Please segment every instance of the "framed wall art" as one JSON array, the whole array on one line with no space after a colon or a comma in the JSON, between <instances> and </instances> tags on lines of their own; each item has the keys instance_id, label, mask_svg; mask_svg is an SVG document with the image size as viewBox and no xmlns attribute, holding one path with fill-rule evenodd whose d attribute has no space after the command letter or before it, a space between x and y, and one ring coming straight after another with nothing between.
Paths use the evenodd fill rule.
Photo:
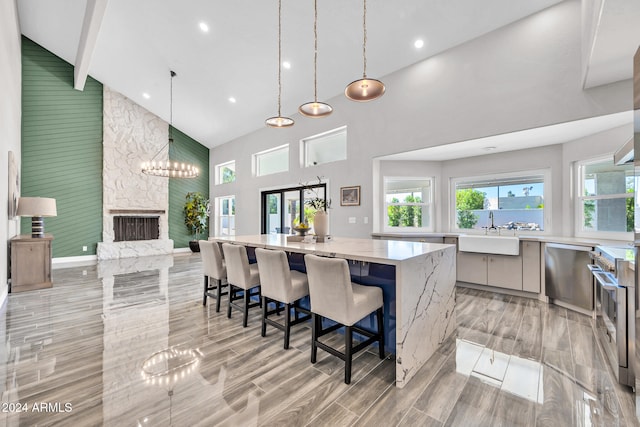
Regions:
<instances>
[{"instance_id":1,"label":"framed wall art","mask_svg":"<svg viewBox=\"0 0 640 427\"><path fill-rule=\"evenodd\" d=\"M340 187L340 206L360 206L360 186L352 186L348 187Z\"/></svg>"}]
</instances>

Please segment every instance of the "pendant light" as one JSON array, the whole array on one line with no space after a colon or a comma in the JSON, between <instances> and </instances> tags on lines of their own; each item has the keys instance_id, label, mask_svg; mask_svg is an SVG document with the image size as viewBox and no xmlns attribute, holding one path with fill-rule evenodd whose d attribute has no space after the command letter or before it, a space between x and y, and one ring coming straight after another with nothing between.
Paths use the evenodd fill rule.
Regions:
<instances>
[{"instance_id":1,"label":"pendant light","mask_svg":"<svg viewBox=\"0 0 640 427\"><path fill-rule=\"evenodd\" d=\"M288 117L283 117L281 114L281 93L282 89L281 80L281 61L282 63L281 54L281 0L278 0L278 103L277 101L278 109L278 116L268 118L265 122L267 126L276 128L280 128L289 127L294 125L294 120Z\"/></svg>"},{"instance_id":2,"label":"pendant light","mask_svg":"<svg viewBox=\"0 0 640 427\"><path fill-rule=\"evenodd\" d=\"M187 163L178 161L176 155L176 149L172 135L173 97L173 79L176 75L175 71L170 71L170 113L169 134L168 143L161 148L150 161L142 162L142 172L148 175L170 178L196 178L199 174L199 169L194 165ZM155 160L163 151L168 145L168 159L166 162Z\"/></svg>"},{"instance_id":3,"label":"pendant light","mask_svg":"<svg viewBox=\"0 0 640 427\"><path fill-rule=\"evenodd\" d=\"M318 48L317 25L317 19L318 15L317 10L317 0L314 0L314 101L303 104L298 109L301 114L308 117L317 118L326 117L332 113L333 109L328 103L318 102L317 91L317 64Z\"/></svg>"},{"instance_id":4,"label":"pendant light","mask_svg":"<svg viewBox=\"0 0 640 427\"><path fill-rule=\"evenodd\" d=\"M381 97L385 92L385 86L381 81L374 79L367 78L366 71L367 62L366 55L367 32L366 25L366 14L367 10L366 5L366 0L363 0L364 9L363 14L363 75L362 79L357 80L349 84L345 89L345 96L351 100L361 102L367 102Z\"/></svg>"}]
</instances>

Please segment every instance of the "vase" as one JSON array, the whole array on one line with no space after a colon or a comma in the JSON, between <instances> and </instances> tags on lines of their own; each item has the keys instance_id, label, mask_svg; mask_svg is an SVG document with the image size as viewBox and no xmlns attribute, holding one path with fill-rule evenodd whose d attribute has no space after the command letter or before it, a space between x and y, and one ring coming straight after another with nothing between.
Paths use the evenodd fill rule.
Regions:
<instances>
[{"instance_id":1,"label":"vase","mask_svg":"<svg viewBox=\"0 0 640 427\"><path fill-rule=\"evenodd\" d=\"M329 216L327 212L323 210L315 212L313 225L316 236L324 237L328 235L329 227Z\"/></svg>"}]
</instances>

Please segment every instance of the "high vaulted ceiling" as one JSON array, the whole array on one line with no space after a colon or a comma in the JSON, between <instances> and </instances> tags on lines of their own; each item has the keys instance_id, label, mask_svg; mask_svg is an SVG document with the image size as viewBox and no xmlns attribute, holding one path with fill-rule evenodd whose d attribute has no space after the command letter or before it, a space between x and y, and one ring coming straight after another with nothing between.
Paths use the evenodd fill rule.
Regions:
<instances>
[{"instance_id":1,"label":"high vaulted ceiling","mask_svg":"<svg viewBox=\"0 0 640 427\"><path fill-rule=\"evenodd\" d=\"M23 34L74 65L78 74L84 72L168 121L170 113L170 69L177 73L174 83L173 125L210 148L264 127L264 119L277 114L277 0L190 1L154 0L18 0L20 24ZM367 73L369 77L379 78L558 3L558 0L407 0L399 1L369 0L367 4ZM362 77L362 1L318 0L318 98L323 101L341 94L348 83ZM313 0L282 0L282 59L291 63L291 68L282 70L282 113L292 117L300 104L313 100ZM629 48L620 46L615 26L638 11L637 0L603 0L597 3L599 10L615 5L615 13L600 16L614 16L600 32L594 31L590 59L599 74L595 78L585 77L585 85L603 84L632 76L622 67L609 72L602 63L620 60ZM418 49L413 45L416 39L424 39L424 47ZM210 31L202 32L199 23L206 23ZM593 29L601 29L600 22L595 20ZM611 44L616 44L616 53L606 47Z\"/></svg>"}]
</instances>

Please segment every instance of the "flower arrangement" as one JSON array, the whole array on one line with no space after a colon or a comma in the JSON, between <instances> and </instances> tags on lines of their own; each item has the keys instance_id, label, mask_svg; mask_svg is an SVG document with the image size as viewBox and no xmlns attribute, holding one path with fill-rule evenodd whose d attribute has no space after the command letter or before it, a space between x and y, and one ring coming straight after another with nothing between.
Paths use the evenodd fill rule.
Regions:
<instances>
[{"instance_id":1,"label":"flower arrangement","mask_svg":"<svg viewBox=\"0 0 640 427\"><path fill-rule=\"evenodd\" d=\"M306 200L305 204L317 211L322 210L326 211L326 210L331 208L331 199L321 198L318 192L319 188L312 185L308 183L299 183L305 190L309 191L315 196ZM317 175L318 184L322 184L322 177Z\"/></svg>"}]
</instances>

